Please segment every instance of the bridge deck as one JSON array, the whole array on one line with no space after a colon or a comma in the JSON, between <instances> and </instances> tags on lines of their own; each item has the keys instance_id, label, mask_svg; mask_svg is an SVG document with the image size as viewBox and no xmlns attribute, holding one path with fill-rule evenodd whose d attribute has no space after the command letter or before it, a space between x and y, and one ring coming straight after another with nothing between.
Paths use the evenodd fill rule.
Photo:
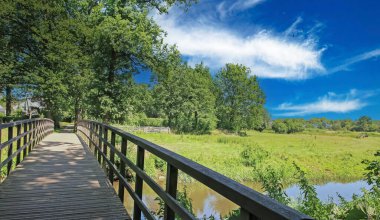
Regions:
<instances>
[{"instance_id":1,"label":"bridge deck","mask_svg":"<svg viewBox=\"0 0 380 220\"><path fill-rule=\"evenodd\" d=\"M75 134L71 133L54 133L43 140L32 152L10 175L0 186L0 219L130 219L123 205L114 191L112 186L99 166L95 158L87 148L83 147Z\"/></svg>"}]
</instances>

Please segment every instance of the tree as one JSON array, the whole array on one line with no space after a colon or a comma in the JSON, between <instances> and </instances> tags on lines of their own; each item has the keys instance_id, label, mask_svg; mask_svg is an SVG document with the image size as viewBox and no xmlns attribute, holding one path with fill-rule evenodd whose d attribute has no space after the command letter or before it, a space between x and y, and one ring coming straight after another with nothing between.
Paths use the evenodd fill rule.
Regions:
<instances>
[{"instance_id":1,"label":"tree","mask_svg":"<svg viewBox=\"0 0 380 220\"><path fill-rule=\"evenodd\" d=\"M216 120L214 111L215 97L213 93L213 84L209 69L202 64L196 65L194 69L182 62L176 49L172 48L172 54L164 65L159 70L156 77L157 83L153 89L154 99L158 110L163 112L167 120L168 126L180 132L188 132L205 133L216 127Z\"/></svg>"},{"instance_id":2,"label":"tree","mask_svg":"<svg viewBox=\"0 0 380 220\"><path fill-rule=\"evenodd\" d=\"M166 46L163 42L164 33L156 23L148 15L152 7L165 14L173 4L183 4L187 7L193 0L159 0L137 1L113 0L90 1L64 0L40 1L5 0L0 10L0 66L1 90L6 88L8 107L11 99L13 85L19 85L34 89L34 98L38 98L45 108L47 117L52 117L57 123L62 114L69 111L77 119L83 114L97 119L101 118L106 121L122 119L126 113L134 112L133 100L129 99L134 88L133 74L152 68L160 62Z\"/></svg>"},{"instance_id":3,"label":"tree","mask_svg":"<svg viewBox=\"0 0 380 220\"><path fill-rule=\"evenodd\" d=\"M287 128L287 133L294 133L303 131L305 128L304 124L305 124L304 120L302 119L285 119L284 122L286 124Z\"/></svg>"},{"instance_id":4,"label":"tree","mask_svg":"<svg viewBox=\"0 0 380 220\"><path fill-rule=\"evenodd\" d=\"M216 114L219 121L217 126L220 128L236 131L244 129L254 129L263 130L263 127L267 118L267 114L264 108L265 100L265 96L260 87L256 76L250 76L251 72L250 69L242 65L232 64L228 64L218 72L215 78L215 85L217 92L216 110L217 114Z\"/></svg>"},{"instance_id":5,"label":"tree","mask_svg":"<svg viewBox=\"0 0 380 220\"><path fill-rule=\"evenodd\" d=\"M286 124L285 124L283 120L281 120L277 119L279 120L274 120L272 123L272 128L276 133L280 133L283 134L288 133L288 128Z\"/></svg>"},{"instance_id":6,"label":"tree","mask_svg":"<svg viewBox=\"0 0 380 220\"><path fill-rule=\"evenodd\" d=\"M354 129L356 131L362 131L366 132L371 131L373 130L372 123L372 119L369 117L367 116L363 116L361 117L356 121Z\"/></svg>"}]
</instances>

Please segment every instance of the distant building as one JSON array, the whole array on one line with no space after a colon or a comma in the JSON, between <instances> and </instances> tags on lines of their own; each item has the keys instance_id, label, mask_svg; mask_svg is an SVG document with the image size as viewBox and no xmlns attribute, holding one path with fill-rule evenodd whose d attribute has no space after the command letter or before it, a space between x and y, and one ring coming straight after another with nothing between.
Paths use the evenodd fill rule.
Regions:
<instances>
[{"instance_id":1,"label":"distant building","mask_svg":"<svg viewBox=\"0 0 380 220\"><path fill-rule=\"evenodd\" d=\"M32 113L33 114L31 115L38 114L39 110L43 109L43 108L40 102L34 102L29 99L26 99L28 100L19 103L12 108L15 110L21 109L23 113L28 114Z\"/></svg>"}]
</instances>

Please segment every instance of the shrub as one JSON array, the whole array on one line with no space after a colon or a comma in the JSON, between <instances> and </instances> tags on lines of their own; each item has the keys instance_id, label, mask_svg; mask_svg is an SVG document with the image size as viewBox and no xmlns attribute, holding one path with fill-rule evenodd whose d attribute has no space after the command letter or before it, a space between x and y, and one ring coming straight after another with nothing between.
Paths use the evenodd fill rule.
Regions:
<instances>
[{"instance_id":1,"label":"shrub","mask_svg":"<svg viewBox=\"0 0 380 220\"><path fill-rule=\"evenodd\" d=\"M138 125L141 126L148 126L159 127L163 126L164 119L160 118L142 118L138 121Z\"/></svg>"},{"instance_id":2,"label":"shrub","mask_svg":"<svg viewBox=\"0 0 380 220\"><path fill-rule=\"evenodd\" d=\"M256 166L267 158L269 157L269 152L266 151L261 148L258 144L254 144L254 146L249 145L245 146L244 150L240 154L242 159L245 166L251 166L256 167Z\"/></svg>"},{"instance_id":3,"label":"shrub","mask_svg":"<svg viewBox=\"0 0 380 220\"><path fill-rule=\"evenodd\" d=\"M154 160L154 162L155 168L163 172L164 170L164 169L166 162L163 160L159 158L155 157Z\"/></svg>"},{"instance_id":4,"label":"shrub","mask_svg":"<svg viewBox=\"0 0 380 220\"><path fill-rule=\"evenodd\" d=\"M272 129L277 133L282 133L280 134L288 133L288 128L286 124L281 120L276 120L274 121L273 121L272 125Z\"/></svg>"},{"instance_id":5,"label":"shrub","mask_svg":"<svg viewBox=\"0 0 380 220\"><path fill-rule=\"evenodd\" d=\"M305 124L303 120L301 119L287 119L283 121L286 124L287 128L287 133L293 133L300 132L304 131L304 124Z\"/></svg>"}]
</instances>

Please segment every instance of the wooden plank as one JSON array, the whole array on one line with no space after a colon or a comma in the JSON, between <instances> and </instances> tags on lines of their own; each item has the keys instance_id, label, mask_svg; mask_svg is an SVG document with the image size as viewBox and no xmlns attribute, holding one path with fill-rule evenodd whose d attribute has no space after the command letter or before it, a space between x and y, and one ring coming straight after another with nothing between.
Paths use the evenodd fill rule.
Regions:
<instances>
[{"instance_id":1,"label":"wooden plank","mask_svg":"<svg viewBox=\"0 0 380 220\"><path fill-rule=\"evenodd\" d=\"M114 190L112 185L97 163L96 159L87 148L82 145L76 135L72 133L56 133L46 137L32 153L28 156L11 172L9 176L0 186L0 219L116 219L130 219L129 216Z\"/></svg>"}]
</instances>

